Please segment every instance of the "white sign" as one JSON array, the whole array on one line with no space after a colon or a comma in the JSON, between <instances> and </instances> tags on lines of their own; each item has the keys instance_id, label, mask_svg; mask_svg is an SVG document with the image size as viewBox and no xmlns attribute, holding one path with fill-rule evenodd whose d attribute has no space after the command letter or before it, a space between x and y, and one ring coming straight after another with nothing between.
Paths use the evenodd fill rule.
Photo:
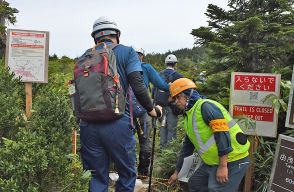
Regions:
<instances>
[{"instance_id":1,"label":"white sign","mask_svg":"<svg viewBox=\"0 0 294 192\"><path fill-rule=\"evenodd\" d=\"M291 85L292 85L290 90L288 106L287 115L286 119L285 126L290 128L294 128L294 98L293 100L294 94L294 84L293 86L294 82L294 67L293 65L292 81Z\"/></svg>"},{"instance_id":2,"label":"white sign","mask_svg":"<svg viewBox=\"0 0 294 192\"><path fill-rule=\"evenodd\" d=\"M275 94L278 98L280 95L280 80L281 78L279 74L250 73L233 72L231 76L230 101L230 112L233 117L236 118L243 116L252 119L255 123L250 126L246 128L244 124L240 124L245 134L251 135L255 135L271 137L276 137L277 128L278 116L271 104L266 104L263 102L266 96L270 94Z\"/></svg>"},{"instance_id":3,"label":"white sign","mask_svg":"<svg viewBox=\"0 0 294 192\"><path fill-rule=\"evenodd\" d=\"M196 154L194 154L185 158L184 159L183 165L178 175L178 180L184 182L188 182L188 181L191 176L200 166L202 162L200 157L197 152Z\"/></svg>"},{"instance_id":4,"label":"white sign","mask_svg":"<svg viewBox=\"0 0 294 192\"><path fill-rule=\"evenodd\" d=\"M12 72L14 72L17 77L21 77L21 82L29 82L48 83L48 66L49 44L49 32L39 31L34 31L15 29L7 29L6 56L6 66L8 66Z\"/></svg>"}]
</instances>

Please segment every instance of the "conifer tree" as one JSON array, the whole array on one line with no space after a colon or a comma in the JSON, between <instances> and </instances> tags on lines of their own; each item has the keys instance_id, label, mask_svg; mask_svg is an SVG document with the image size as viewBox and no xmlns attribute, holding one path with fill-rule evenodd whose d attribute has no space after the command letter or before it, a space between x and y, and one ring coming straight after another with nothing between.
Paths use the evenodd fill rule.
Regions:
<instances>
[{"instance_id":1,"label":"conifer tree","mask_svg":"<svg viewBox=\"0 0 294 192\"><path fill-rule=\"evenodd\" d=\"M5 53L4 52L5 48L6 34L6 22L9 23L13 24L16 22L16 18L15 14L19 12L16 8L12 8L9 3L3 0L0 0L0 58L2 58Z\"/></svg>"},{"instance_id":2,"label":"conifer tree","mask_svg":"<svg viewBox=\"0 0 294 192\"><path fill-rule=\"evenodd\" d=\"M228 4L229 10L223 9L213 4L209 4L206 14L209 19L207 27L202 27L192 30L191 34L195 37L195 45L207 45L211 50L210 55L213 59L210 66L211 72L218 72L223 70L230 69L237 71L264 72L271 72L274 67L285 67L293 64L294 38L294 28L293 23L294 19L293 10L293 0L229 0Z\"/></svg>"}]
</instances>

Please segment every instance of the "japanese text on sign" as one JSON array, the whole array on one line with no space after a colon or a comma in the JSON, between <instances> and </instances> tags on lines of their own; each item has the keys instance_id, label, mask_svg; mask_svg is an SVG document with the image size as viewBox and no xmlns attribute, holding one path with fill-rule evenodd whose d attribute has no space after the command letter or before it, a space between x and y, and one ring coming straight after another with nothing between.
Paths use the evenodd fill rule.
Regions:
<instances>
[{"instance_id":1,"label":"japanese text on sign","mask_svg":"<svg viewBox=\"0 0 294 192\"><path fill-rule=\"evenodd\" d=\"M294 156L290 155L286 156L288 155L284 153L282 153L279 158L281 162L283 162L286 168L286 174L290 176L285 178L285 182L290 184L293 185L294 185L294 162L293 160Z\"/></svg>"},{"instance_id":2,"label":"japanese text on sign","mask_svg":"<svg viewBox=\"0 0 294 192\"><path fill-rule=\"evenodd\" d=\"M235 75L234 83L235 81L234 88L236 90L243 90L262 91L275 92L275 87L276 77L272 76L265 76L249 75L245 75L241 74L239 75Z\"/></svg>"},{"instance_id":3,"label":"japanese text on sign","mask_svg":"<svg viewBox=\"0 0 294 192\"><path fill-rule=\"evenodd\" d=\"M12 32L12 35L17 36L24 36L29 37L40 38L44 38L45 35L43 34L38 33L36 34L37 33L25 32Z\"/></svg>"}]
</instances>

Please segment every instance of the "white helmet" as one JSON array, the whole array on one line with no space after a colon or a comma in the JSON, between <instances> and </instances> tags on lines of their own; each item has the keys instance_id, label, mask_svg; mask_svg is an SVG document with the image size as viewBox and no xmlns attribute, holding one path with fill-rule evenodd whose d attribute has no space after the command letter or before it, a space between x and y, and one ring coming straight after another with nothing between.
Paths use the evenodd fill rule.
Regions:
<instances>
[{"instance_id":1,"label":"white helmet","mask_svg":"<svg viewBox=\"0 0 294 192\"><path fill-rule=\"evenodd\" d=\"M136 52L141 54L145 56L145 51L141 48L134 48Z\"/></svg>"},{"instance_id":2,"label":"white helmet","mask_svg":"<svg viewBox=\"0 0 294 192\"><path fill-rule=\"evenodd\" d=\"M175 55L171 54L170 54L166 57L165 62L166 64L173 63L177 63L177 57Z\"/></svg>"},{"instance_id":3,"label":"white helmet","mask_svg":"<svg viewBox=\"0 0 294 192\"><path fill-rule=\"evenodd\" d=\"M94 39L95 39L108 35L114 34L118 36L119 38L120 34L120 31L117 26L116 22L115 22L111 19L107 17L103 16L101 17L100 17L95 21L93 25L93 29L91 35Z\"/></svg>"}]
</instances>

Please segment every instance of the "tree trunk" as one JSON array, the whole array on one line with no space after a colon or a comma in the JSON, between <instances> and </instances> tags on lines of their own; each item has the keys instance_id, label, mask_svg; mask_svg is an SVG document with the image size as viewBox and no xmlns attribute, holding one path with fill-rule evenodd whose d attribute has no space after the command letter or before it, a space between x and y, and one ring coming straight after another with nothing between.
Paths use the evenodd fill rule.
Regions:
<instances>
[{"instance_id":1,"label":"tree trunk","mask_svg":"<svg viewBox=\"0 0 294 192\"><path fill-rule=\"evenodd\" d=\"M5 53L5 49L6 41L5 43L6 38L5 31L4 33L0 33L0 59L3 58L4 58ZM5 20L4 16L2 17L0 17L0 26L5 26ZM0 0L0 6L4 1L5 0Z\"/></svg>"}]
</instances>

